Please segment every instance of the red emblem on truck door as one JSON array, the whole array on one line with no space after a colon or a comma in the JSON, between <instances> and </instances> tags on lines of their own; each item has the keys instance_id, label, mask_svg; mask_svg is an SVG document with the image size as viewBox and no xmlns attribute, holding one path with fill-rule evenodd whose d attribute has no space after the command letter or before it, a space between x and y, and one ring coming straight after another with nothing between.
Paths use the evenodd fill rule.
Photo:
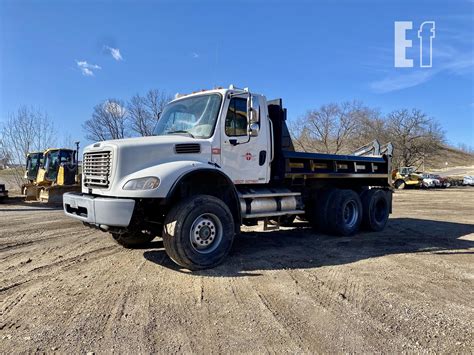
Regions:
<instances>
[{"instance_id":1,"label":"red emblem on truck door","mask_svg":"<svg viewBox=\"0 0 474 355\"><path fill-rule=\"evenodd\" d=\"M248 162L249 161L252 159L252 154L249 152L245 154L245 158Z\"/></svg>"}]
</instances>

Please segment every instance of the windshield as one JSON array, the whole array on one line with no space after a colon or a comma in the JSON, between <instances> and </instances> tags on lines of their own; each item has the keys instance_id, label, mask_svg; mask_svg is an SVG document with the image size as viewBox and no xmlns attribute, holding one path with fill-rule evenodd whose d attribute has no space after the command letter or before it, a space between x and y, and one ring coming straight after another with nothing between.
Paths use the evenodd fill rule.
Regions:
<instances>
[{"instance_id":1,"label":"windshield","mask_svg":"<svg viewBox=\"0 0 474 355\"><path fill-rule=\"evenodd\" d=\"M43 153L34 153L27 156L26 170L28 171L28 176L36 177L36 174L40 165L42 164L42 161Z\"/></svg>"},{"instance_id":2,"label":"windshield","mask_svg":"<svg viewBox=\"0 0 474 355\"><path fill-rule=\"evenodd\" d=\"M212 135L219 111L222 97L218 94L207 94L183 99L169 104L165 107L163 112L154 131L154 135L184 134L196 138L208 138Z\"/></svg>"}]
</instances>

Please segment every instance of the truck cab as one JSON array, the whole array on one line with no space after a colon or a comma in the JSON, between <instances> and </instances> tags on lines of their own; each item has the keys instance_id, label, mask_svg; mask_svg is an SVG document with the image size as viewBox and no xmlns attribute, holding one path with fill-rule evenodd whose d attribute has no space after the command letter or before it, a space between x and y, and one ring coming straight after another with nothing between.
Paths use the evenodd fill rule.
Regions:
<instances>
[{"instance_id":1,"label":"truck cab","mask_svg":"<svg viewBox=\"0 0 474 355\"><path fill-rule=\"evenodd\" d=\"M81 220L88 226L110 232L118 243L127 247L142 245L157 236L162 236L168 255L178 264L193 270L215 266L223 260L231 248L233 238L240 230L241 224L255 224L258 220L291 221L297 215L306 215L312 225L324 224L328 218L317 218L323 203L335 198L352 201L347 211L347 228L340 228L340 221L332 221L333 229L343 234L355 234L363 220L363 196L373 196L376 189L369 193L369 187L379 187L379 197L385 205L379 225L385 225L391 206L391 196L388 191L390 156L341 156L295 152L286 125L286 112L280 99L268 101L265 96L231 86L227 89L217 89L197 92L187 95L179 95L164 107L153 136L98 142L85 148L83 159L82 192L65 194L63 198L65 215ZM341 195L344 186L351 188Z\"/></svg>"}]
</instances>

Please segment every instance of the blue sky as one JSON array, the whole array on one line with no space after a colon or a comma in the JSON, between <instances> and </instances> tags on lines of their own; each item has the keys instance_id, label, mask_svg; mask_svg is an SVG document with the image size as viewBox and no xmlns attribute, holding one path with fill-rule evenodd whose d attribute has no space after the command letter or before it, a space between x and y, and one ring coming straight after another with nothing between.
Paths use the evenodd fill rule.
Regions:
<instances>
[{"instance_id":1,"label":"blue sky","mask_svg":"<svg viewBox=\"0 0 474 355\"><path fill-rule=\"evenodd\" d=\"M94 105L107 98L126 99L155 87L171 94L233 84L264 94L269 98L283 97L291 120L325 103L356 99L385 112L404 107L417 107L436 118L446 131L450 144L463 143L474 146L474 1L235 1L231 2L217 1L10 1L0 0L0 120L23 104L37 106L48 112L60 133L85 142L80 124L90 116ZM414 59L415 67L419 64L416 30L425 20L435 20L436 36L433 40L433 68L394 68L394 21L413 21L414 30L407 33L407 39L413 39L413 48L407 50L407 57Z\"/></svg>"}]
</instances>

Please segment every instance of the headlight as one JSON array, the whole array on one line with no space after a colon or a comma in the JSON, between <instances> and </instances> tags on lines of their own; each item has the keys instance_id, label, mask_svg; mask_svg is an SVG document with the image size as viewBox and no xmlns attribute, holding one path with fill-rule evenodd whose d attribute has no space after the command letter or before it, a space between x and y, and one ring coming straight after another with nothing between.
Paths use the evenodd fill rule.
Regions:
<instances>
[{"instance_id":1,"label":"headlight","mask_svg":"<svg viewBox=\"0 0 474 355\"><path fill-rule=\"evenodd\" d=\"M132 179L126 182L124 186L123 185L123 190L149 190L154 189L158 187L160 183L160 179L156 177L143 177L145 178Z\"/></svg>"}]
</instances>

